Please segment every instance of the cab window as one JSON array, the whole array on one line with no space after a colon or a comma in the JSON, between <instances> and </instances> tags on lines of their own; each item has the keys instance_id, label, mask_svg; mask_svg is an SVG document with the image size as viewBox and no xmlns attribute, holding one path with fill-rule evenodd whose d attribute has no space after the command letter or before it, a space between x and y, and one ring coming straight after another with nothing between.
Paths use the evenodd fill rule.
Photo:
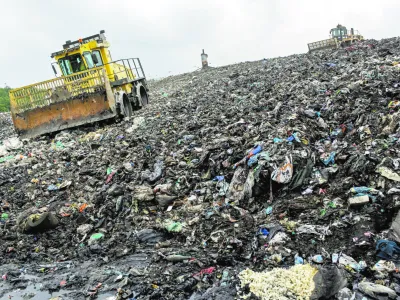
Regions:
<instances>
[{"instance_id":1,"label":"cab window","mask_svg":"<svg viewBox=\"0 0 400 300\"><path fill-rule=\"evenodd\" d=\"M84 52L83 55L85 59L89 69L94 67L94 63L90 52Z\"/></svg>"},{"instance_id":2,"label":"cab window","mask_svg":"<svg viewBox=\"0 0 400 300\"><path fill-rule=\"evenodd\" d=\"M86 70L86 66L80 54L76 54L58 60L59 65L64 75L70 75L74 73L84 71Z\"/></svg>"},{"instance_id":3,"label":"cab window","mask_svg":"<svg viewBox=\"0 0 400 300\"><path fill-rule=\"evenodd\" d=\"M97 62L96 66L102 66L103 64L101 56L100 51L96 50L91 52L93 53L92 54L96 56L98 63Z\"/></svg>"}]
</instances>

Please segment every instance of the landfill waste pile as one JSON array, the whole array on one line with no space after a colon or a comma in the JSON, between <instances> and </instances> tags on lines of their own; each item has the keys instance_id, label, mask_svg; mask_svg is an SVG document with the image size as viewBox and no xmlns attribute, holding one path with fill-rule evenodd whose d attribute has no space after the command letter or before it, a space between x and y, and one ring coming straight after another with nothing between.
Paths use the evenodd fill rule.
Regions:
<instances>
[{"instance_id":1,"label":"landfill waste pile","mask_svg":"<svg viewBox=\"0 0 400 300\"><path fill-rule=\"evenodd\" d=\"M113 124L98 123L29 140L19 140L2 122L2 132L10 131L0 145L0 274L0 299L22 297L36 299L42 292L54 299L220 299L397 299L400 295L400 154L399 140L400 102L400 38L369 40L345 49L330 50L207 69L150 82L151 103L132 117Z\"/></svg>"},{"instance_id":2,"label":"landfill waste pile","mask_svg":"<svg viewBox=\"0 0 400 300\"><path fill-rule=\"evenodd\" d=\"M8 113L6 113L0 112L0 140L2 140L15 135L14 129L11 117L12 116Z\"/></svg>"}]
</instances>

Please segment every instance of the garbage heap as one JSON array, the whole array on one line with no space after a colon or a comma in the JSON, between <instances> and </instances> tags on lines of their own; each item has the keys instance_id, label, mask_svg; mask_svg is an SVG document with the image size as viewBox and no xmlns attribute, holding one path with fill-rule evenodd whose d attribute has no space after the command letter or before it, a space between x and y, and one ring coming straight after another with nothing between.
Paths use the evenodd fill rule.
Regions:
<instances>
[{"instance_id":1,"label":"garbage heap","mask_svg":"<svg viewBox=\"0 0 400 300\"><path fill-rule=\"evenodd\" d=\"M2 140L14 135L15 135L14 126L13 128L12 123L13 125L10 113L6 113L0 112L0 140Z\"/></svg>"},{"instance_id":2,"label":"garbage heap","mask_svg":"<svg viewBox=\"0 0 400 300\"><path fill-rule=\"evenodd\" d=\"M38 273L36 265L56 264L67 261L77 270L85 262L91 261L102 267L117 264L118 268L81 281L68 277L61 289L80 289L84 295L107 289L116 293L115 299L233 299L238 296L256 299L314 299L336 297L340 299L396 299L400 291L398 268L400 257L400 157L399 153L400 87L400 38L369 40L345 49L331 50L244 63L194 72L150 82L151 103L130 119L111 124L95 124L23 142L13 138L3 140L0 162L1 240L0 263L25 266L26 270ZM145 255L146 264L117 263L139 254ZM54 268L43 267L38 275L61 272Z\"/></svg>"}]
</instances>

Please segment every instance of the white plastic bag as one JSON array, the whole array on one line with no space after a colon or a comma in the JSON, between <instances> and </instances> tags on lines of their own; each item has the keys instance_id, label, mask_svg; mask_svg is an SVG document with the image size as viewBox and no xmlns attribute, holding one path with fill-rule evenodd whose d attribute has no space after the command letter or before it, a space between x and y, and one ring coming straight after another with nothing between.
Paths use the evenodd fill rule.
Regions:
<instances>
[{"instance_id":1,"label":"white plastic bag","mask_svg":"<svg viewBox=\"0 0 400 300\"><path fill-rule=\"evenodd\" d=\"M282 183L288 183L292 179L293 173L293 167L291 158L287 157L286 158L286 163L282 166L280 168L276 168L271 175L271 179L277 182Z\"/></svg>"}]
</instances>

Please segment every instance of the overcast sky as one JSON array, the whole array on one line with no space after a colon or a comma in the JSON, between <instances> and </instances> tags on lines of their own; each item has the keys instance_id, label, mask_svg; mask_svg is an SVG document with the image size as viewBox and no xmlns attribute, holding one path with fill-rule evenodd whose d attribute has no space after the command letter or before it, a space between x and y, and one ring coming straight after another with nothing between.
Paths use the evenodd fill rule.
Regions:
<instances>
[{"instance_id":1,"label":"overcast sky","mask_svg":"<svg viewBox=\"0 0 400 300\"><path fill-rule=\"evenodd\" d=\"M99 0L95 1L85 0L52 1L48 0L1 0L0 23L1 44L0 49L0 86L7 84L13 88L53 78L50 54L61 49L64 42L95 34L104 29L111 45L110 49L113 59L136 57L140 58L148 78L155 78L192 71L201 66L200 54L203 47L209 56L210 66L216 66L306 52L308 42L329 38L329 30L339 24L357 29L367 38L378 39L399 36L400 30L400 0L382 0L378 1L364 0L331 1L319 0L163 0Z\"/></svg>"}]
</instances>

